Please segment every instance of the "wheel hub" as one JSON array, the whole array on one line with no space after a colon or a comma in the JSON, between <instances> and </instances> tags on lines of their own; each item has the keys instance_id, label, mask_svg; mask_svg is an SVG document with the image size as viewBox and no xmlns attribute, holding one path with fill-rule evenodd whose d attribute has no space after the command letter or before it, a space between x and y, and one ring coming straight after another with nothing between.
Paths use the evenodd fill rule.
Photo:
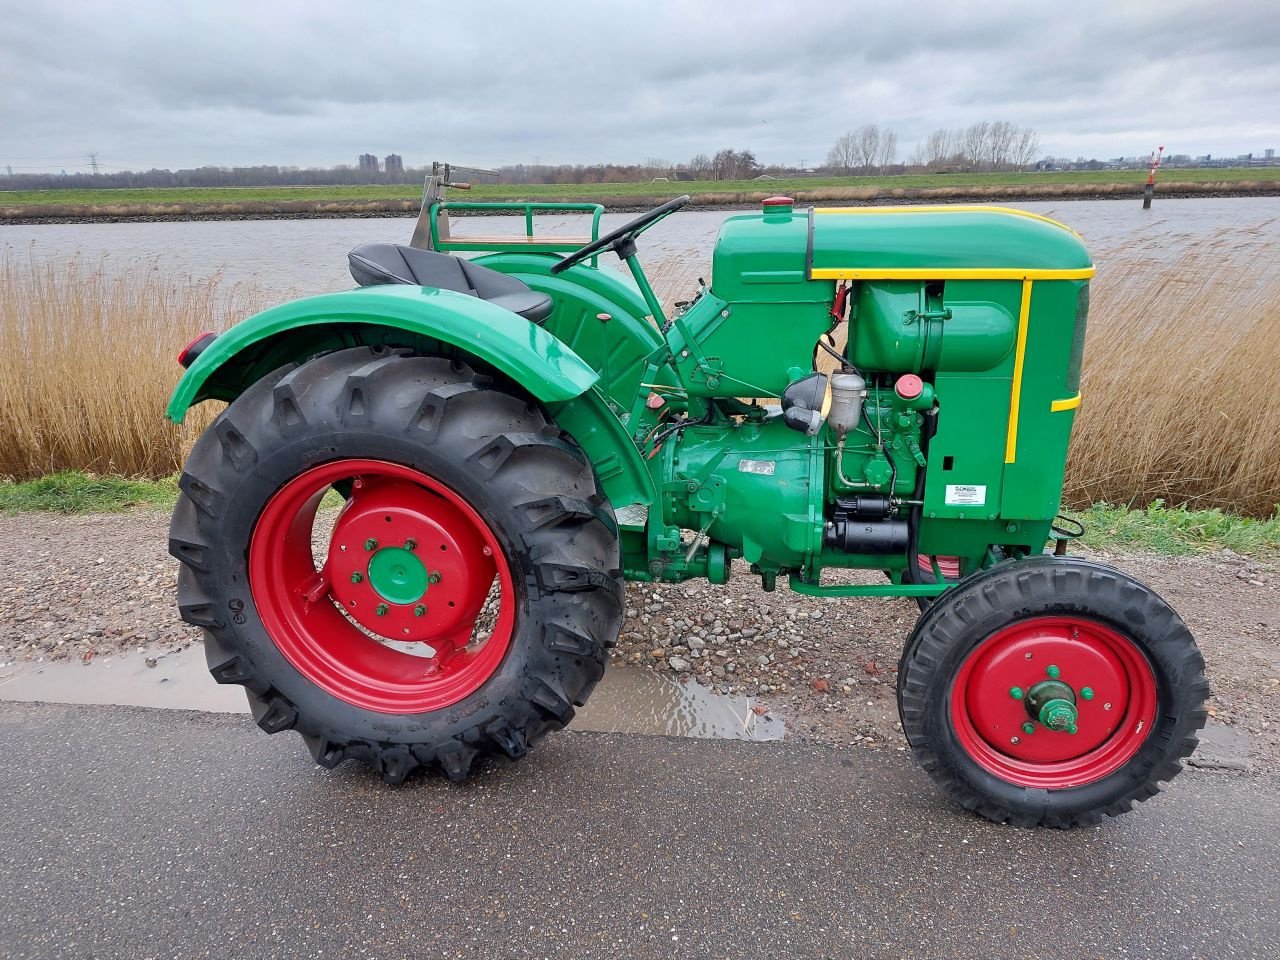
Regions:
<instances>
[{"instance_id":1,"label":"wheel hub","mask_svg":"<svg viewBox=\"0 0 1280 960\"><path fill-rule=\"evenodd\" d=\"M405 547L383 547L374 553L368 567L369 584L385 599L396 604L409 604L424 598L429 586L428 573L421 560Z\"/></svg>"},{"instance_id":2,"label":"wheel hub","mask_svg":"<svg viewBox=\"0 0 1280 960\"><path fill-rule=\"evenodd\" d=\"M1052 679L1038 682L1028 691L1025 702L1027 714L1050 730L1076 734L1078 715L1075 692L1070 685L1060 680Z\"/></svg>"},{"instance_id":3,"label":"wheel hub","mask_svg":"<svg viewBox=\"0 0 1280 960\"><path fill-rule=\"evenodd\" d=\"M482 607L496 569L491 552L472 523L452 503L417 485L397 480L358 480L334 528L326 568L333 598L348 616L368 631L387 639L422 642L450 648L466 646L471 624Z\"/></svg>"}]
</instances>

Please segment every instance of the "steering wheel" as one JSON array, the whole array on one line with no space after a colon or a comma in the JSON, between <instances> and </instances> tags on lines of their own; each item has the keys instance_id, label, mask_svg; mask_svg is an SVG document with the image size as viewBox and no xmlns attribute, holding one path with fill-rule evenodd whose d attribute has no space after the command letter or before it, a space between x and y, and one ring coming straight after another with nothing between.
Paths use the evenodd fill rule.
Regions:
<instances>
[{"instance_id":1,"label":"steering wheel","mask_svg":"<svg viewBox=\"0 0 1280 960\"><path fill-rule=\"evenodd\" d=\"M687 204L691 199L688 194L667 202L641 215L633 220L567 255L549 269L552 274L558 274L571 267L606 249L612 248L625 258L621 251L641 233L667 216Z\"/></svg>"}]
</instances>

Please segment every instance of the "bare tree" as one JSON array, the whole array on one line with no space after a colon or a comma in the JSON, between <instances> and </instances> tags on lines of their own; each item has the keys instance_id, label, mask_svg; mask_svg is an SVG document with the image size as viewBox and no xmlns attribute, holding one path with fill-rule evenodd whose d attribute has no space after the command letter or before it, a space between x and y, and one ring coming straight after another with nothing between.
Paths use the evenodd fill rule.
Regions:
<instances>
[{"instance_id":1,"label":"bare tree","mask_svg":"<svg viewBox=\"0 0 1280 960\"><path fill-rule=\"evenodd\" d=\"M690 173L698 180L704 180L709 178L712 172L713 168L712 160L705 154L699 153L692 158L687 165Z\"/></svg>"},{"instance_id":2,"label":"bare tree","mask_svg":"<svg viewBox=\"0 0 1280 960\"><path fill-rule=\"evenodd\" d=\"M988 131L988 144L989 158L993 170L1007 170L1012 164L1012 153L1013 145L1018 133L1018 128L1009 121L997 121L990 124Z\"/></svg>"},{"instance_id":3,"label":"bare tree","mask_svg":"<svg viewBox=\"0 0 1280 960\"><path fill-rule=\"evenodd\" d=\"M923 143L918 145L913 159L916 165L932 169L940 168L953 161L958 151L956 132L945 129L939 129L930 133Z\"/></svg>"},{"instance_id":4,"label":"bare tree","mask_svg":"<svg viewBox=\"0 0 1280 960\"><path fill-rule=\"evenodd\" d=\"M965 160L976 169L980 169L990 164L990 151L989 140L990 122L982 121L971 125L960 134L961 147Z\"/></svg>"},{"instance_id":5,"label":"bare tree","mask_svg":"<svg viewBox=\"0 0 1280 960\"><path fill-rule=\"evenodd\" d=\"M1029 128L1020 129L1014 139L1011 156L1013 165L1018 168L1024 168L1031 165L1035 159L1040 149L1039 135L1033 130Z\"/></svg>"},{"instance_id":6,"label":"bare tree","mask_svg":"<svg viewBox=\"0 0 1280 960\"><path fill-rule=\"evenodd\" d=\"M856 163L855 143L853 130L841 135L829 151L827 156L826 165L831 168L847 175L851 173Z\"/></svg>"},{"instance_id":7,"label":"bare tree","mask_svg":"<svg viewBox=\"0 0 1280 960\"><path fill-rule=\"evenodd\" d=\"M868 124L853 131L854 143L855 166L867 174L873 171L880 155L881 134L878 125Z\"/></svg>"},{"instance_id":8,"label":"bare tree","mask_svg":"<svg viewBox=\"0 0 1280 960\"><path fill-rule=\"evenodd\" d=\"M897 136L896 132L886 128L881 134L879 152L877 158L878 171L883 172L896 161L897 153Z\"/></svg>"}]
</instances>

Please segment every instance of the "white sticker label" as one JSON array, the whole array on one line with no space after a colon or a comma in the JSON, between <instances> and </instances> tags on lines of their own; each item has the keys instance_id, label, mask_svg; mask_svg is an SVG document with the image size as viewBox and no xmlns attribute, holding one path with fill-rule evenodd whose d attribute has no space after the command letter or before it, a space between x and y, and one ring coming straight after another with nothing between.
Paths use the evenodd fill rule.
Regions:
<instances>
[{"instance_id":1,"label":"white sticker label","mask_svg":"<svg viewBox=\"0 0 1280 960\"><path fill-rule=\"evenodd\" d=\"M770 461L747 459L740 459L738 466L740 472L770 476L774 475L775 471L775 461Z\"/></svg>"},{"instance_id":2,"label":"white sticker label","mask_svg":"<svg viewBox=\"0 0 1280 960\"><path fill-rule=\"evenodd\" d=\"M946 485L945 492L945 504L957 506L978 506L985 505L987 487L983 485Z\"/></svg>"}]
</instances>

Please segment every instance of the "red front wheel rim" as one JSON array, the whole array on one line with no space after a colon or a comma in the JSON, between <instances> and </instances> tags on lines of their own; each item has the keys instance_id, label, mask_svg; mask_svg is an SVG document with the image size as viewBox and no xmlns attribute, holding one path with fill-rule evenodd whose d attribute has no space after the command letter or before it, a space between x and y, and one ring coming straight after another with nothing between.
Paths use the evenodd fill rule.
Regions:
<instances>
[{"instance_id":1,"label":"red front wheel rim","mask_svg":"<svg viewBox=\"0 0 1280 960\"><path fill-rule=\"evenodd\" d=\"M939 572L944 581L960 580L960 558L955 556L931 556L923 554L917 554L917 567L926 582L936 577ZM937 566L937 573L935 573L935 561Z\"/></svg>"},{"instance_id":2,"label":"red front wheel rim","mask_svg":"<svg viewBox=\"0 0 1280 960\"><path fill-rule=\"evenodd\" d=\"M388 714L423 713L448 707L479 689L497 671L514 635L516 597L509 565L494 532L469 503L448 486L418 470L386 461L347 459L311 468L286 483L269 499L254 528L249 546L249 583L254 604L270 639L299 673L326 692L357 707ZM318 506L333 485L349 485L350 495L333 525L327 549L318 558L313 546Z\"/></svg>"},{"instance_id":3,"label":"red front wheel rim","mask_svg":"<svg viewBox=\"0 0 1280 960\"><path fill-rule=\"evenodd\" d=\"M1084 617L1042 616L1019 621L993 633L965 658L950 688L950 720L960 746L983 769L1008 782L1027 787L1061 789L1082 786L1109 776L1134 757L1150 734L1158 702L1156 679L1147 659L1132 640L1102 623Z\"/></svg>"}]
</instances>

